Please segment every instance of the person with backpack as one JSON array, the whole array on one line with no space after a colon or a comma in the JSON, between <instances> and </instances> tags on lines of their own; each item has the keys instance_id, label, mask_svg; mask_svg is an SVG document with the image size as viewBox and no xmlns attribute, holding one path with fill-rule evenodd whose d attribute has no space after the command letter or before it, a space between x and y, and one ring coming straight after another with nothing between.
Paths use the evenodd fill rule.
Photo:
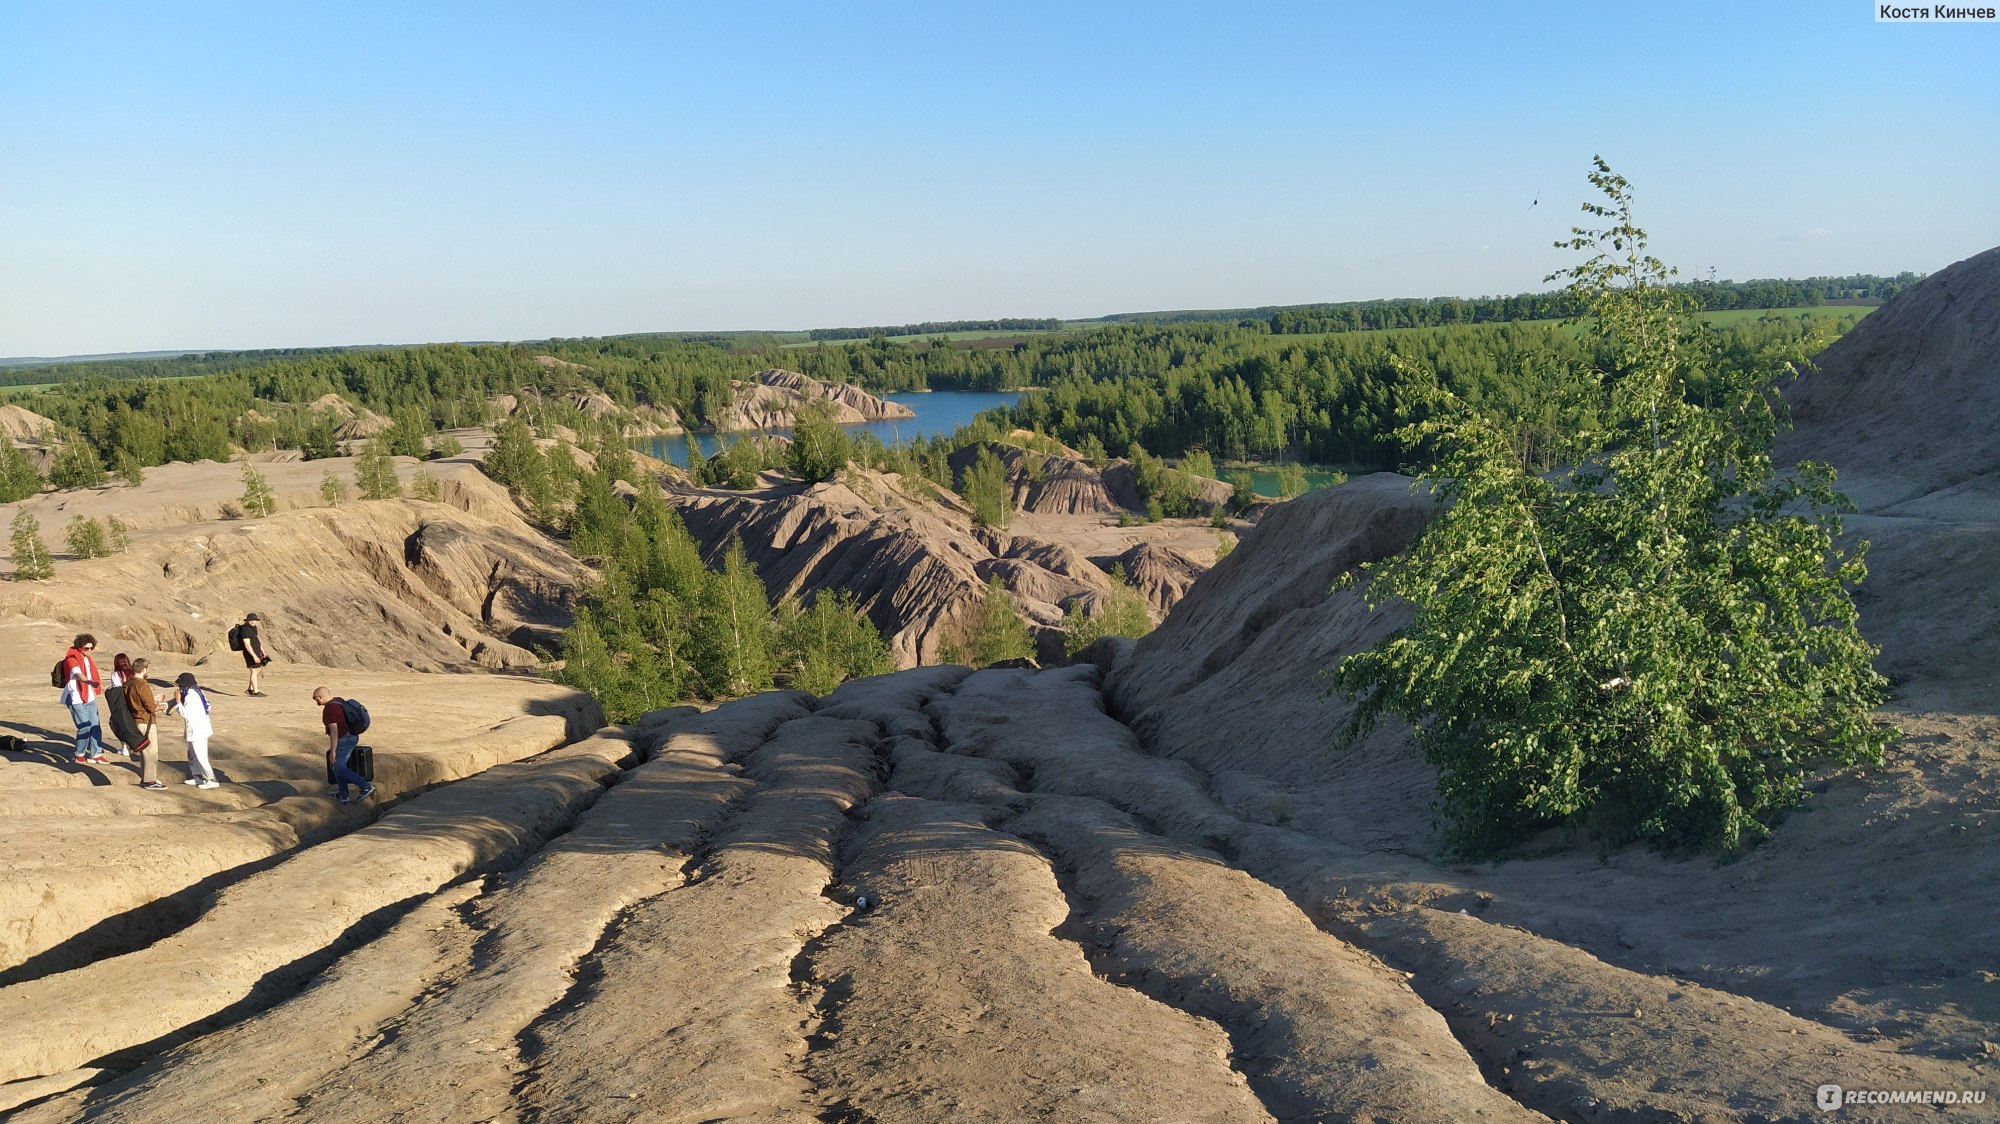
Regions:
<instances>
[{"instance_id":1,"label":"person with backpack","mask_svg":"<svg viewBox=\"0 0 2000 1124\"><path fill-rule=\"evenodd\" d=\"M262 697L261 684L262 669L272 662L262 645L260 636L261 618L255 611L246 614L242 622L229 631L229 641L231 649L242 653L249 675L249 680L246 693L251 696Z\"/></svg>"},{"instance_id":2,"label":"person with backpack","mask_svg":"<svg viewBox=\"0 0 2000 1124\"><path fill-rule=\"evenodd\" d=\"M142 657L132 662L132 672L125 686L126 702L140 735L140 741L133 748L141 763L141 788L153 791L163 791L166 787L157 776L158 749L155 737L158 720L157 701L153 688L145 673L149 667L149 661Z\"/></svg>"},{"instance_id":3,"label":"person with backpack","mask_svg":"<svg viewBox=\"0 0 2000 1124\"><path fill-rule=\"evenodd\" d=\"M209 759L208 744L213 732L211 707L205 691L198 685L194 674L183 672L176 679L178 705L185 725L187 744L189 776L183 783L203 789L219 788Z\"/></svg>"},{"instance_id":4,"label":"person with backpack","mask_svg":"<svg viewBox=\"0 0 2000 1124\"><path fill-rule=\"evenodd\" d=\"M312 694L313 702L321 708L321 720L328 737L327 759L330 777L335 786L334 796L342 804L368 800L375 792L375 786L348 766L349 760L357 745L360 734L367 729L370 721L365 708L358 702L333 695L324 687L317 687ZM358 786L358 795L350 797L349 786Z\"/></svg>"},{"instance_id":5,"label":"person with backpack","mask_svg":"<svg viewBox=\"0 0 2000 1124\"><path fill-rule=\"evenodd\" d=\"M74 758L75 763L106 763L110 759L104 754L98 700L103 690L93 656L97 641L92 634L78 634L63 658L51 672L52 685L62 688L61 701L68 709L76 730Z\"/></svg>"}]
</instances>

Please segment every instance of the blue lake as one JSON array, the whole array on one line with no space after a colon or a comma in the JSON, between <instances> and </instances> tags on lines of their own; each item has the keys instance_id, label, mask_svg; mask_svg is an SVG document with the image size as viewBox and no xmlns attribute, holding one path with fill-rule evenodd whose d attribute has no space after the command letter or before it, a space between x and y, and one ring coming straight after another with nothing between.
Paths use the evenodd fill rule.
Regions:
<instances>
[{"instance_id":1,"label":"blue lake","mask_svg":"<svg viewBox=\"0 0 2000 1124\"><path fill-rule=\"evenodd\" d=\"M890 446L939 435L947 435L972 421L979 412L1002 406L1011 406L1020 396L1019 392L964 392L938 391L884 394L886 400L904 405L915 413L915 418L854 424L841 427L851 435L869 431ZM651 456L684 467L688 459L687 441L692 437L706 456L713 456L720 446L720 435L702 432L686 435L672 435L641 439L635 447ZM764 431L789 436L789 428ZM727 435L732 441L744 435L742 431Z\"/></svg>"}]
</instances>

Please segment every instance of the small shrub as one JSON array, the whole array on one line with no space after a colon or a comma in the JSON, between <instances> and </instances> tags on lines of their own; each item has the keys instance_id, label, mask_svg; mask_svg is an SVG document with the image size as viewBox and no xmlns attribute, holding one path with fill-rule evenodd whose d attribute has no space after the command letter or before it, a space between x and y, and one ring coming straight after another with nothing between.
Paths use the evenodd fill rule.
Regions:
<instances>
[{"instance_id":1,"label":"small shrub","mask_svg":"<svg viewBox=\"0 0 2000 1124\"><path fill-rule=\"evenodd\" d=\"M250 517L259 518L267 517L275 512L275 499L265 477L246 459L242 465L242 477L244 489L241 499L242 510Z\"/></svg>"},{"instance_id":2,"label":"small shrub","mask_svg":"<svg viewBox=\"0 0 2000 1124\"><path fill-rule=\"evenodd\" d=\"M441 501L441 488L440 481L426 469L419 468L413 475L410 485L411 496L415 499L433 503Z\"/></svg>"},{"instance_id":3,"label":"small shrub","mask_svg":"<svg viewBox=\"0 0 2000 1124\"><path fill-rule=\"evenodd\" d=\"M439 433L430 438L428 444L429 455L433 460L459 456L465 451L462 442L450 433Z\"/></svg>"},{"instance_id":4,"label":"small shrub","mask_svg":"<svg viewBox=\"0 0 2000 1124\"><path fill-rule=\"evenodd\" d=\"M110 516L107 520L110 550L114 553L124 553L128 551L131 544L130 529L122 520L115 516Z\"/></svg>"},{"instance_id":5,"label":"small shrub","mask_svg":"<svg viewBox=\"0 0 2000 1124\"><path fill-rule=\"evenodd\" d=\"M329 470L323 477L319 487L319 493L323 502L329 506L340 506L348 497L348 489L346 483Z\"/></svg>"},{"instance_id":6,"label":"small shrub","mask_svg":"<svg viewBox=\"0 0 2000 1124\"><path fill-rule=\"evenodd\" d=\"M71 554L78 559L89 559L107 556L110 552L105 529L96 519L79 515L71 519L65 530L65 540Z\"/></svg>"}]
</instances>

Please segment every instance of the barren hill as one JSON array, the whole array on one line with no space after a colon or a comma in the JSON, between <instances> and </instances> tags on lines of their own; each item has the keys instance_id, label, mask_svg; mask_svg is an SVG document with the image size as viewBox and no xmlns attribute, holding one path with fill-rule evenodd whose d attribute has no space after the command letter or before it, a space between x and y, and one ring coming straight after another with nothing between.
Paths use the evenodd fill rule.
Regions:
<instances>
[{"instance_id":1,"label":"barren hill","mask_svg":"<svg viewBox=\"0 0 2000 1124\"><path fill-rule=\"evenodd\" d=\"M331 666L433 670L536 666L532 647L552 644L586 570L523 520L506 493L465 460L431 465L443 502L373 501L326 507L317 490L323 475L352 473L348 459L307 462L265 459L262 466L279 501L280 514L259 521L232 517L241 488L235 465L169 465L149 470L146 485L52 492L0 508L0 521L10 521L16 508L34 514L59 562L55 581L14 586L9 609L138 643L151 650L203 656L221 649L227 627L253 609L270 621L269 648L279 658ZM115 517L132 529L128 551L89 561L67 560L62 530L75 517ZM402 457L398 470L413 475L417 463Z\"/></svg>"},{"instance_id":2,"label":"barren hill","mask_svg":"<svg viewBox=\"0 0 2000 1124\"><path fill-rule=\"evenodd\" d=\"M886 401L850 385L823 382L793 371L770 369L755 374L750 381L735 384L733 404L710 419L712 428L722 431L786 428L794 424L797 410L808 402L821 402L829 408L833 422L842 424L915 417L914 412L902 405Z\"/></svg>"},{"instance_id":3,"label":"barren hill","mask_svg":"<svg viewBox=\"0 0 2000 1124\"><path fill-rule=\"evenodd\" d=\"M1175 523L1111 530L1097 517L1022 519L1008 532L973 528L964 504L954 494L892 474L851 472L842 481L809 486L778 482L750 493L669 484L668 496L711 561L721 558L732 540L740 540L774 598L848 589L888 640L900 667L936 661L954 620L976 602L988 577L1000 575L1035 634L1044 659L1061 655L1063 609L1075 597L1092 604L1111 589L1110 558L1095 566L1076 547L1112 536L1121 551L1152 538L1187 547L1190 535L1213 555L1214 531ZM1164 545L1150 545L1140 591L1163 614L1203 566Z\"/></svg>"}]
</instances>

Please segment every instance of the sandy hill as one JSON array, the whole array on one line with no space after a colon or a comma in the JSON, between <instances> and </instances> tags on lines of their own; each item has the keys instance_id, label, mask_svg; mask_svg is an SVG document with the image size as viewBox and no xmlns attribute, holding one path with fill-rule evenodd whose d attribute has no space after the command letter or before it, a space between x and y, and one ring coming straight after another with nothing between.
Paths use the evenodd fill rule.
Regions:
<instances>
[{"instance_id":1,"label":"sandy hill","mask_svg":"<svg viewBox=\"0 0 2000 1124\"><path fill-rule=\"evenodd\" d=\"M237 465L173 464L148 470L145 484L46 493L0 508L0 522L10 522L16 509L34 514L58 562L54 581L12 586L8 609L188 656L205 656L221 649L228 626L253 608L273 622L269 645L279 658L331 666L433 670L536 665L531 647L551 645L586 570L524 521L508 496L466 459L432 463L442 503L401 500L324 505L318 486L328 472L351 479L352 460L292 461L265 458L261 464L278 500L279 514L261 520L234 519L242 486ZM89 561L70 560L62 535L70 519L118 517L133 533L127 552ZM397 469L408 480L418 462L397 457Z\"/></svg>"},{"instance_id":2,"label":"sandy hill","mask_svg":"<svg viewBox=\"0 0 2000 1124\"><path fill-rule=\"evenodd\" d=\"M1795 427L1778 446L1784 461L1814 459L1833 463L1841 471L1843 486L1865 510L1885 510L1919 497L1948 498L1958 491L2000 500L2000 320L2000 248L1992 249L1941 270L1872 313L1817 358L1817 368L1784 390Z\"/></svg>"},{"instance_id":3,"label":"sandy hill","mask_svg":"<svg viewBox=\"0 0 2000 1124\"><path fill-rule=\"evenodd\" d=\"M44 443L44 438L54 434L54 424L51 420L12 403L0 403L0 436L20 446L38 446Z\"/></svg>"},{"instance_id":4,"label":"sandy hill","mask_svg":"<svg viewBox=\"0 0 2000 1124\"><path fill-rule=\"evenodd\" d=\"M749 430L791 427L799 408L809 402L825 403L835 423L844 424L915 417L913 410L899 404L888 402L848 384L828 383L794 372L777 368L759 372L748 381L736 383L733 404L711 417L711 427L719 431Z\"/></svg>"},{"instance_id":5,"label":"sandy hill","mask_svg":"<svg viewBox=\"0 0 2000 1124\"><path fill-rule=\"evenodd\" d=\"M972 466L982 450L993 454L1002 465L1015 510L1037 515L1095 515L1125 512L1143 513L1146 505L1140 499L1134 465L1120 457L1097 469L1079 453L1025 431L1014 431L1015 440L967 446L956 451L949 460L955 476ZM1194 499L1205 513L1227 504L1234 488L1216 479L1193 477ZM1054 448L1046 452L1029 446L1034 441L1048 442Z\"/></svg>"},{"instance_id":6,"label":"sandy hill","mask_svg":"<svg viewBox=\"0 0 2000 1124\"><path fill-rule=\"evenodd\" d=\"M1143 565L1137 555L1127 558L1133 583L1161 615L1205 566L1173 546L1213 555L1215 531L1183 521L1113 530L1098 516L1017 521L1009 531L975 529L961 500L927 483L869 471L809 487L778 481L751 493L669 484L669 497L710 559L719 559L732 540L741 540L774 598L846 588L887 638L900 667L936 661L955 620L976 602L988 577L1001 577L1035 633L1042 658L1055 661L1062 651L1061 623L1067 603L1078 598L1093 607L1112 589L1109 566L1150 539ZM1078 548L1102 545L1108 535L1117 546L1098 564Z\"/></svg>"}]
</instances>

